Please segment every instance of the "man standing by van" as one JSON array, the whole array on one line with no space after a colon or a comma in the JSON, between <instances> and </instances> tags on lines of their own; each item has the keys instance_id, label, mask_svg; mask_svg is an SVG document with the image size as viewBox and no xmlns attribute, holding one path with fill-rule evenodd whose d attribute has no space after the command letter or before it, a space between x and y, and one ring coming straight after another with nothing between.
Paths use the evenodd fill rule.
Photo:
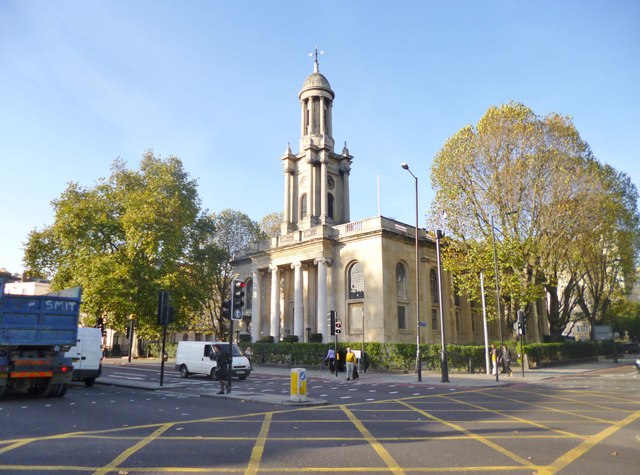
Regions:
<instances>
[{"instance_id":1,"label":"man standing by van","mask_svg":"<svg viewBox=\"0 0 640 475\"><path fill-rule=\"evenodd\" d=\"M229 361L227 356L225 352L220 345L217 344L213 346L215 354L216 366L215 374L218 381L220 385L220 391L216 394L225 394L225 387L228 395L231 391L228 382L228 371Z\"/></svg>"}]
</instances>

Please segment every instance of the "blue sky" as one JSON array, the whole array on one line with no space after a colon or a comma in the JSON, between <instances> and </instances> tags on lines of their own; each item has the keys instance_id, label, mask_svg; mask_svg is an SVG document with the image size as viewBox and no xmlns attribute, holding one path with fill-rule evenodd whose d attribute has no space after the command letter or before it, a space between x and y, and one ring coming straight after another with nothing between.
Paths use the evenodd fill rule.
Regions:
<instances>
[{"instance_id":1,"label":"blue sky","mask_svg":"<svg viewBox=\"0 0 640 475\"><path fill-rule=\"evenodd\" d=\"M378 177L381 215L413 224L415 218L413 178L399 166L406 161L420 180L420 217L424 217L433 195L430 182L431 159L450 136L468 123L475 124L489 107L512 101L522 102L540 116L554 112L571 116L583 139L590 144L596 157L630 176L634 184L640 187L640 120L640 1L372 1L187 1L135 0L86 1L2 0L0 6L0 172L3 200L0 239L0 267L16 273L22 270L23 245L30 230L52 224L51 201L61 194L71 180L89 187L110 174L112 161L119 157L136 169L143 153L151 148L157 156L178 155L192 178L198 179L202 207L214 212L233 207L256 220L283 207L283 174L280 160L288 143L298 152L300 110L297 95L314 66L309 54L316 44L324 52L319 65L336 94L333 113L336 150L346 141L354 160L351 175L351 219L355 220L378 215Z\"/></svg>"}]
</instances>

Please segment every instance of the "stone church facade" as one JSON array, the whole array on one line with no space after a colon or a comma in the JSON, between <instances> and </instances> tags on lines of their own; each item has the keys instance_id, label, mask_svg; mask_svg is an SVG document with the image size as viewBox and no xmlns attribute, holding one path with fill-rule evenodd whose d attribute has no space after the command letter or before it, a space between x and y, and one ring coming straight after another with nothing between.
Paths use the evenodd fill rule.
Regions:
<instances>
[{"instance_id":1,"label":"stone church facade","mask_svg":"<svg viewBox=\"0 0 640 475\"><path fill-rule=\"evenodd\" d=\"M301 109L299 151L294 154L289 145L281 160L284 174L284 207L280 235L267 242L256 243L236 255L233 264L237 275L246 282L248 301L245 311L253 341L272 335L276 342L289 335L296 335L300 341L307 341L311 333L321 333L323 342L331 341L328 314L333 309L342 323L341 341L415 343L419 332L421 343L440 343L440 305L443 305L446 339L448 344L482 344L484 340L482 310L471 306L465 298L453 293L451 276L445 272L442 279L444 302L439 302L435 237L419 230L420 325L417 317L416 280L415 227L381 216L355 221L350 221L350 194L349 179L354 159L346 145L336 153L332 127L332 108L335 95L326 77L320 73L316 57L313 72L305 81L299 95ZM497 338L498 327L489 323L489 338Z\"/></svg>"}]
</instances>

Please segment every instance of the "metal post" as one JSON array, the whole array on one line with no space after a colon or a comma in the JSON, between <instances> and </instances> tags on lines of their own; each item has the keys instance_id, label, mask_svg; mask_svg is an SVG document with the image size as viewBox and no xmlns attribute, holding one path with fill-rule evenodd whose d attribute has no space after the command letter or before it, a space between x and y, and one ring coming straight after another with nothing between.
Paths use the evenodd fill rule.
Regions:
<instances>
[{"instance_id":1,"label":"metal post","mask_svg":"<svg viewBox=\"0 0 640 475\"><path fill-rule=\"evenodd\" d=\"M610 324L612 336L612 343L613 359L613 363L618 363L618 359L617 356L615 338L614 327L612 311L611 299L609 297L608 302L610 320Z\"/></svg>"},{"instance_id":2,"label":"metal post","mask_svg":"<svg viewBox=\"0 0 640 475\"><path fill-rule=\"evenodd\" d=\"M419 233L418 208L419 204L418 195L418 180L417 176L413 174L406 163L402 163L401 167L409 172L413 176L415 183L415 266L416 300L416 369L418 382L422 382L422 371L420 349L420 328L421 324L420 317L420 294L419 271Z\"/></svg>"},{"instance_id":3,"label":"metal post","mask_svg":"<svg viewBox=\"0 0 640 475\"><path fill-rule=\"evenodd\" d=\"M436 244L437 258L439 297L440 303L439 307L440 311L440 324L441 346L441 383L449 382L448 375L448 366L446 345L445 332L444 309L444 305L442 283L441 256L440 251L440 240L443 235L442 230L436 230Z\"/></svg>"},{"instance_id":4,"label":"metal post","mask_svg":"<svg viewBox=\"0 0 640 475\"><path fill-rule=\"evenodd\" d=\"M129 331L129 340L128 359L128 363L131 363L132 359L133 337L134 339L134 320L133 316L130 316Z\"/></svg>"},{"instance_id":5,"label":"metal post","mask_svg":"<svg viewBox=\"0 0 640 475\"><path fill-rule=\"evenodd\" d=\"M484 340L485 348L485 354L486 370L488 376L490 373L490 358L488 338L487 318L486 309L485 293L483 273L481 271L480 275L481 295L483 317Z\"/></svg>"},{"instance_id":6,"label":"metal post","mask_svg":"<svg viewBox=\"0 0 640 475\"><path fill-rule=\"evenodd\" d=\"M502 318L500 307L500 292L498 272L498 266L496 249L495 240L495 235L494 218L492 214L491 218L492 238L493 253L494 261L494 267L496 286L496 302L498 322L499 329L500 345L501 350L503 343ZM499 370L498 366L497 355L496 356L496 382L500 381L499 380Z\"/></svg>"},{"instance_id":7,"label":"metal post","mask_svg":"<svg viewBox=\"0 0 640 475\"><path fill-rule=\"evenodd\" d=\"M230 317L229 338L229 355L228 362L229 360L228 366L229 364L228 371L228 387L227 391L230 392L231 390L232 377L233 363L233 343L234 323L234 319ZM233 312L233 307L231 311Z\"/></svg>"}]
</instances>

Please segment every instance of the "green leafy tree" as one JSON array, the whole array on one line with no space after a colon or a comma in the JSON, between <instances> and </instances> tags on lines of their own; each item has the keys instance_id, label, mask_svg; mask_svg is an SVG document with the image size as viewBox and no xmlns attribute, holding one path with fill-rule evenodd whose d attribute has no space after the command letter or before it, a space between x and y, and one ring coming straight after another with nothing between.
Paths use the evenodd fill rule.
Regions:
<instances>
[{"instance_id":1,"label":"green leafy tree","mask_svg":"<svg viewBox=\"0 0 640 475\"><path fill-rule=\"evenodd\" d=\"M605 212L597 206L602 196L599 190L611 189L601 173L602 166L594 159L588 146L580 137L569 117L556 114L541 117L522 104L511 103L489 109L476 126L467 125L448 140L433 161L431 177L436 194L429 217L435 228L443 213L447 215L446 227L452 243L444 248L445 266L454 273L458 286L477 299L478 275L483 271L486 283L494 281L492 244L495 238L501 293L505 300L502 308L526 308L547 293L551 303L548 308L552 336L558 337L568 322L573 311L580 303L580 288L585 285L586 267L571 259L594 237L587 232L597 227Z\"/></svg>"},{"instance_id":2,"label":"green leafy tree","mask_svg":"<svg viewBox=\"0 0 640 475\"><path fill-rule=\"evenodd\" d=\"M101 180L91 189L72 182L57 200L53 201L55 216L53 224L43 230L30 232L25 254L25 264L31 274L52 276L54 289L81 284L83 291L83 311L94 317L103 316L108 327L124 330L130 318L135 318L139 335L154 337L160 332L156 319L157 296L160 289L170 290L178 324L184 324L187 316L199 307L199 299L194 296L196 255L188 253L199 245L193 240L201 237L197 229L206 227L206 217L202 216L196 184L183 169L182 163L177 157L157 158L149 151L142 158L139 170L129 170L121 160L114 161L110 178Z\"/></svg>"},{"instance_id":3,"label":"green leafy tree","mask_svg":"<svg viewBox=\"0 0 640 475\"><path fill-rule=\"evenodd\" d=\"M210 251L207 270L209 279L205 280L208 292L208 298L202 302L205 315L212 325L215 336L220 340L228 338L228 321L223 318L221 311L222 302L230 297L230 287L232 279L236 277L232 265L234 255L239 251L246 248L256 241L263 241L266 237L259 224L241 212L227 209L218 213L214 213L209 216L215 231L207 242L207 247Z\"/></svg>"}]
</instances>

